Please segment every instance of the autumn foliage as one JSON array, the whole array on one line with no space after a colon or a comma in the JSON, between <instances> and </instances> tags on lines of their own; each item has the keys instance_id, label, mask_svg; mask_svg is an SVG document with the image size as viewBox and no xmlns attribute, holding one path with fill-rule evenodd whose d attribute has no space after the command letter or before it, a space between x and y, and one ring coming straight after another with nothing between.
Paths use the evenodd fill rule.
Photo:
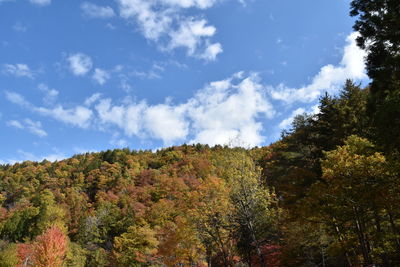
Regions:
<instances>
[{"instance_id":1,"label":"autumn foliage","mask_svg":"<svg viewBox=\"0 0 400 267\"><path fill-rule=\"evenodd\" d=\"M57 227L51 227L43 234L38 236L32 244L18 244L18 255L20 259L19 267L20 266L51 267L57 267L62 266L66 255L67 249L67 238L65 234Z\"/></svg>"}]
</instances>

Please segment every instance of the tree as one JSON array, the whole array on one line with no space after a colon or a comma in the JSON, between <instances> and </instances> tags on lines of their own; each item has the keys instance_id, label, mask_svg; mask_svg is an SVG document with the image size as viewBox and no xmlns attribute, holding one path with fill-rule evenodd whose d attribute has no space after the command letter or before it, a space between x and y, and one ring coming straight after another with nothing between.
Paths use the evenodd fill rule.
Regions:
<instances>
[{"instance_id":1,"label":"tree","mask_svg":"<svg viewBox=\"0 0 400 267\"><path fill-rule=\"evenodd\" d=\"M238 244L237 245L243 257L248 259L248 263L251 264L252 253L255 253L258 258L258 264L262 267L266 266L266 260L262 248L265 244L271 244L277 232L276 225L280 210L277 207L277 201L274 194L261 183L261 171L255 166L253 161L244 153L231 154L231 175L228 183L231 188L230 197L234 207L233 220L236 224L234 229Z\"/></svg>"},{"instance_id":2,"label":"tree","mask_svg":"<svg viewBox=\"0 0 400 267\"><path fill-rule=\"evenodd\" d=\"M19 261L18 255L17 252L17 248L16 244L4 242L0 242L0 266L3 267L13 267L18 265Z\"/></svg>"},{"instance_id":3,"label":"tree","mask_svg":"<svg viewBox=\"0 0 400 267\"><path fill-rule=\"evenodd\" d=\"M398 187L395 176L385 158L381 153L376 152L373 144L366 139L353 135L346 140L344 145L334 150L325 153L326 159L322 161L323 178L324 182L314 186L315 200L319 199L319 203L324 203L317 209L322 213L320 218L338 239L343 249L355 255L348 263L354 264L391 266L395 261L399 251L396 245L398 238L395 228L390 227L390 217L388 213L388 202L390 198L388 187ZM362 263L357 262L359 256L363 257Z\"/></svg>"},{"instance_id":4,"label":"tree","mask_svg":"<svg viewBox=\"0 0 400 267\"><path fill-rule=\"evenodd\" d=\"M149 227L145 222L141 225L130 226L127 232L118 237L115 238L114 243L114 254L118 264L118 266L145 266L154 260L154 256L156 255L159 242L155 235L155 231Z\"/></svg>"},{"instance_id":5,"label":"tree","mask_svg":"<svg viewBox=\"0 0 400 267\"><path fill-rule=\"evenodd\" d=\"M41 235L37 236L35 240L32 244L19 244L18 250L18 254L20 258L19 266L25 266L46 267L60 267L63 265L65 257L67 252L68 240L66 236L57 226L53 226L47 230Z\"/></svg>"},{"instance_id":6,"label":"tree","mask_svg":"<svg viewBox=\"0 0 400 267\"><path fill-rule=\"evenodd\" d=\"M233 227L231 219L234 207L230 200L230 190L223 179L214 177L210 177L204 179L195 192L192 193L188 201L192 207L190 215L205 248L206 248L207 260L210 265L214 256L221 255L223 264L226 267L232 264L234 253L233 251L235 243L232 237Z\"/></svg>"},{"instance_id":7,"label":"tree","mask_svg":"<svg viewBox=\"0 0 400 267\"><path fill-rule=\"evenodd\" d=\"M371 95L369 103L369 109L377 135L375 139L381 143L385 148L386 152L397 152L400 145L400 138L398 134L400 130L400 33L398 30L400 27L400 2L397 0L353 0L351 3L351 10L350 14L358 17L353 28L361 34L357 39L357 44L368 52L366 62L368 74L372 80L371 87Z\"/></svg>"},{"instance_id":8,"label":"tree","mask_svg":"<svg viewBox=\"0 0 400 267\"><path fill-rule=\"evenodd\" d=\"M360 33L357 39L358 46L367 51L367 69L369 77L372 79L372 94L378 93L383 97L389 92L393 90L398 90L400 79L400 34L398 30L400 27L400 4L398 0L352 0L350 16L358 16L353 28Z\"/></svg>"}]
</instances>

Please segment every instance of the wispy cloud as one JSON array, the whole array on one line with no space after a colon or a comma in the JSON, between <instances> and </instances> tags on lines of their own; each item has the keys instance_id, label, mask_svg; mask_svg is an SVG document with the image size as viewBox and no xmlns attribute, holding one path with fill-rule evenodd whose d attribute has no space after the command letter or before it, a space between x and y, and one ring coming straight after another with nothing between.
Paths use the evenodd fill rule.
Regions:
<instances>
[{"instance_id":1,"label":"wispy cloud","mask_svg":"<svg viewBox=\"0 0 400 267\"><path fill-rule=\"evenodd\" d=\"M101 93L96 93L87 98L86 99L84 103L85 106L90 106L94 103L101 98Z\"/></svg>"},{"instance_id":2,"label":"wispy cloud","mask_svg":"<svg viewBox=\"0 0 400 267\"><path fill-rule=\"evenodd\" d=\"M0 4L7 2L14 2L17 0L0 0Z\"/></svg>"},{"instance_id":3,"label":"wispy cloud","mask_svg":"<svg viewBox=\"0 0 400 267\"><path fill-rule=\"evenodd\" d=\"M13 30L17 32L23 33L27 31L27 29L28 29L26 25L25 25L20 22L16 22L18 23L15 23L12 27Z\"/></svg>"},{"instance_id":4,"label":"wispy cloud","mask_svg":"<svg viewBox=\"0 0 400 267\"><path fill-rule=\"evenodd\" d=\"M51 117L59 121L75 126L83 128L89 127L93 114L91 110L86 107L80 105L70 108L66 108L59 104L58 104L53 107L49 108L37 106L34 105L28 101L21 95L17 93L13 92L5 91L6 98L11 102L29 110L40 114L44 116Z\"/></svg>"},{"instance_id":5,"label":"wispy cloud","mask_svg":"<svg viewBox=\"0 0 400 267\"><path fill-rule=\"evenodd\" d=\"M23 64L20 63L16 64L3 64L2 71L3 74L10 75L17 77L25 77L33 79L34 78L34 74L27 64Z\"/></svg>"},{"instance_id":6,"label":"wispy cloud","mask_svg":"<svg viewBox=\"0 0 400 267\"><path fill-rule=\"evenodd\" d=\"M59 94L59 93L57 90L49 88L46 84L41 83L41 84L38 85L38 89L44 93L43 102L48 105L50 105L54 104Z\"/></svg>"},{"instance_id":7,"label":"wispy cloud","mask_svg":"<svg viewBox=\"0 0 400 267\"><path fill-rule=\"evenodd\" d=\"M93 3L88 2L84 2L81 4L81 8L82 10L84 15L91 18L100 18L104 19L114 17L115 15L114 10L109 6L100 6Z\"/></svg>"},{"instance_id":8,"label":"wispy cloud","mask_svg":"<svg viewBox=\"0 0 400 267\"><path fill-rule=\"evenodd\" d=\"M43 6L50 5L52 1L50 0L30 0L31 3L39 6Z\"/></svg>"},{"instance_id":9,"label":"wispy cloud","mask_svg":"<svg viewBox=\"0 0 400 267\"><path fill-rule=\"evenodd\" d=\"M29 119L26 119L22 121L12 120L8 121L7 124L8 126L23 130L26 130L31 133L40 137L45 137L47 136L47 132L42 128L42 125L40 121L33 121Z\"/></svg>"},{"instance_id":10,"label":"wispy cloud","mask_svg":"<svg viewBox=\"0 0 400 267\"><path fill-rule=\"evenodd\" d=\"M53 149L53 153L46 155L38 156L30 152L28 152L20 149L16 151L18 155L17 158L13 158L4 160L0 160L0 164L14 164L18 162L29 161L33 161L40 162L44 160L47 160L53 162L62 160L68 157L63 153L59 152L57 149Z\"/></svg>"}]
</instances>

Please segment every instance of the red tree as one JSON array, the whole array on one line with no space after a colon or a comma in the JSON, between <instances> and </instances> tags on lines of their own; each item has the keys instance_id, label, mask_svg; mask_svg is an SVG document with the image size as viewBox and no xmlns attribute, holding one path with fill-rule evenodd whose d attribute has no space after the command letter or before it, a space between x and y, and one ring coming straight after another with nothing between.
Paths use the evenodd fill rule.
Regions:
<instances>
[{"instance_id":1,"label":"red tree","mask_svg":"<svg viewBox=\"0 0 400 267\"><path fill-rule=\"evenodd\" d=\"M57 267L62 266L67 250L67 238L65 234L57 227L53 226L41 235L37 236L33 244L19 244L17 249L20 260L19 266L52 267Z\"/></svg>"}]
</instances>

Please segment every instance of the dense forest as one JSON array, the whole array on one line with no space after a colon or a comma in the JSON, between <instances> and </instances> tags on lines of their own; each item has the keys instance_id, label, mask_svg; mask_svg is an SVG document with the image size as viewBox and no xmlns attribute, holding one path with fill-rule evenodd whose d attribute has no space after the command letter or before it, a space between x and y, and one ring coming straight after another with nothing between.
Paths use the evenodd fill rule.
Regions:
<instances>
[{"instance_id":1,"label":"dense forest","mask_svg":"<svg viewBox=\"0 0 400 267\"><path fill-rule=\"evenodd\" d=\"M266 147L246 149L224 146L184 145L161 149L156 152L121 149L76 155L71 158L56 162L25 162L0 166L0 266L262 266L400 266L400 11L400 2L396 0L352 0L351 15L356 17L354 29L359 32L358 45L367 51L366 66L371 83L365 88L349 79L337 95L324 95L319 102L319 113L298 115L294 120L290 130L283 132L280 140Z\"/></svg>"}]
</instances>

